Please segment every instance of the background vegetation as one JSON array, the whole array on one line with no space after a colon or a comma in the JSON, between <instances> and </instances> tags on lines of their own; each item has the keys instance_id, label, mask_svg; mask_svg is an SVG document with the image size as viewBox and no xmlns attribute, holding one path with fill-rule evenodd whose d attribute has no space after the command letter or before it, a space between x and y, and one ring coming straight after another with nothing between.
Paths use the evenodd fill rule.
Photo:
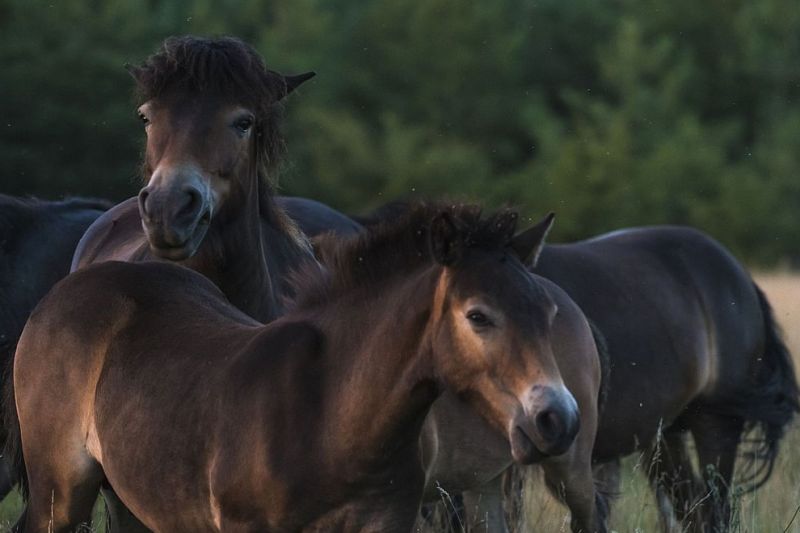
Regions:
<instances>
[{"instance_id":1,"label":"background vegetation","mask_svg":"<svg viewBox=\"0 0 800 533\"><path fill-rule=\"evenodd\" d=\"M554 240L578 239L622 226L662 223L692 224L710 232L752 265L800 265L800 11L795 0L674 0L668 3L646 0L488 0L57 0L0 0L0 192L54 198L74 193L121 200L139 190L138 169L142 137L124 64L143 60L168 34L235 34L257 46L273 69L292 74L313 69L319 74L288 100L286 114L288 156L281 175L283 193L310 196L350 212L364 211L394 197L412 194L464 196L491 204L512 203L534 217L549 209L559 213ZM736 531L781 531L800 504L800 430L790 433L773 480L761 491L740 501ZM636 457L631 459L612 523L617 531L654 531L656 515ZM800 277L760 277L789 335L795 355L799 355ZM547 532L566 528L563 509L539 492L531 491L537 528ZM18 514L18 501L11 497L0 508L0 525ZM798 518L788 530L800 531Z\"/></svg>"},{"instance_id":2,"label":"background vegetation","mask_svg":"<svg viewBox=\"0 0 800 533\"><path fill-rule=\"evenodd\" d=\"M706 229L753 265L800 264L800 17L795 0L724 1L544 0L239 0L58 0L0 0L0 192L48 197L82 194L121 199L136 192L142 133L135 116L125 63L143 60L167 34L236 34L257 46L273 69L291 73L314 69L319 75L290 99L287 108L288 160L282 175L283 192L314 197L348 211L363 211L393 197L416 193L466 196L494 204L510 202L534 216L551 209L559 213L555 239L577 239L621 226L660 223L690 224Z\"/></svg>"}]
</instances>

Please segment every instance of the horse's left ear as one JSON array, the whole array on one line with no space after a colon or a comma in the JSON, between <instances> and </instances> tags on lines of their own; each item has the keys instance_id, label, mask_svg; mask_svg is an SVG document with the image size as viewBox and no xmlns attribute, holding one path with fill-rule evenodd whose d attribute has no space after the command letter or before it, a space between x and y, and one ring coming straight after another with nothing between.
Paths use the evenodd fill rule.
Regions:
<instances>
[{"instance_id":1,"label":"horse's left ear","mask_svg":"<svg viewBox=\"0 0 800 533\"><path fill-rule=\"evenodd\" d=\"M525 264L531 268L535 267L545 242L546 237L552 227L555 217L554 213L549 213L543 220L534 226L517 234L511 241L511 247Z\"/></svg>"},{"instance_id":2,"label":"horse's left ear","mask_svg":"<svg viewBox=\"0 0 800 533\"><path fill-rule=\"evenodd\" d=\"M308 80L314 77L316 73L312 71L297 75L282 76L286 86L285 93L280 97L282 98L287 96L303 83Z\"/></svg>"},{"instance_id":3,"label":"horse's left ear","mask_svg":"<svg viewBox=\"0 0 800 533\"><path fill-rule=\"evenodd\" d=\"M430 250L436 262L444 266L449 266L454 264L461 258L463 251L463 240L451 215L446 212L441 212L432 220L430 228Z\"/></svg>"}]
</instances>

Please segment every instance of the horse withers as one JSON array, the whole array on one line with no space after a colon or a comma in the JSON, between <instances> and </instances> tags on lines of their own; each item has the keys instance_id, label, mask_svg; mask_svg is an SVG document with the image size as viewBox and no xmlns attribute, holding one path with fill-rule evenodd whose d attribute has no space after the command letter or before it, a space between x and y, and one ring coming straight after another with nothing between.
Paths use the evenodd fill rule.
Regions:
<instances>
[{"instance_id":1,"label":"horse withers","mask_svg":"<svg viewBox=\"0 0 800 533\"><path fill-rule=\"evenodd\" d=\"M411 531L425 483L419 448L420 429L431 404L446 389L466 401L506 440L515 460L525 463L568 450L580 428L576 399L565 388L549 345L551 325L558 310L548 291L527 273L521 259L540 243L514 235L516 215L505 212L484 219L475 209L420 206L398 221L342 245L322 244L328 272L309 267L296 275L298 299L292 312L264 327L231 305L211 282L187 269L165 263L107 263L80 270L62 282L42 301L26 326L16 354L14 380L30 497L21 531L68 531L88 519L100 485L107 482L143 523L155 531Z\"/></svg>"}]
</instances>

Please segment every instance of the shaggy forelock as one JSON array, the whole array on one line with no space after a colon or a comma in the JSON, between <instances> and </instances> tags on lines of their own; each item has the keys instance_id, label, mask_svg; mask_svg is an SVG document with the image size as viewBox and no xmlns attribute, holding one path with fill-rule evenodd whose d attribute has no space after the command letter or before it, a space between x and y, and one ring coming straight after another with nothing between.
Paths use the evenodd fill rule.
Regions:
<instances>
[{"instance_id":1,"label":"shaggy forelock","mask_svg":"<svg viewBox=\"0 0 800 533\"><path fill-rule=\"evenodd\" d=\"M158 51L138 66L129 66L128 70L136 81L138 98L143 102L174 94L201 94L219 98L225 102L243 105L251 109L256 115L258 140L261 163L268 167L276 165L284 145L278 128L281 111L279 101L287 92L286 82L283 76L267 68L261 56L249 45L234 37L209 38L192 36L166 38Z\"/></svg>"}]
</instances>

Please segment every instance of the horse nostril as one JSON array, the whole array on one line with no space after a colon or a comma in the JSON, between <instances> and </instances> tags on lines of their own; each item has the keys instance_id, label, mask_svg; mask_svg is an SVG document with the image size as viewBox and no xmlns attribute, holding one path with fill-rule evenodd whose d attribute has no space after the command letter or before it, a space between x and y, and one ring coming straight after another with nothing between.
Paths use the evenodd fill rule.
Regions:
<instances>
[{"instance_id":1,"label":"horse nostril","mask_svg":"<svg viewBox=\"0 0 800 533\"><path fill-rule=\"evenodd\" d=\"M142 189L139 194L138 199L139 208L142 218L149 218L149 214L147 208L147 200L150 194L147 189Z\"/></svg>"},{"instance_id":2,"label":"horse nostril","mask_svg":"<svg viewBox=\"0 0 800 533\"><path fill-rule=\"evenodd\" d=\"M184 203L177 213L178 217L183 218L192 218L199 214L202 207L202 197L200 191L193 187L187 187L184 191L187 195L185 198Z\"/></svg>"},{"instance_id":3,"label":"horse nostril","mask_svg":"<svg viewBox=\"0 0 800 533\"><path fill-rule=\"evenodd\" d=\"M542 436L545 440L554 441L560 438L563 431L563 425L558 415L555 411L547 409L541 412L537 415L535 420L537 428Z\"/></svg>"}]
</instances>

